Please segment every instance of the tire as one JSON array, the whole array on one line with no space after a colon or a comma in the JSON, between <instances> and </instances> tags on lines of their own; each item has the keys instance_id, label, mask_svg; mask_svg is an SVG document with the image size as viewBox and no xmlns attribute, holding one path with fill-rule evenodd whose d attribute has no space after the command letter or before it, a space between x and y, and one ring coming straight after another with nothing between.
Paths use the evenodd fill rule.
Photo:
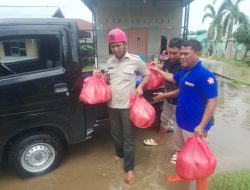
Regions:
<instances>
[{"instance_id":1,"label":"tire","mask_svg":"<svg viewBox=\"0 0 250 190\"><path fill-rule=\"evenodd\" d=\"M21 177L29 177L38 176L47 173L52 170L58 166L62 158L63 154L63 148L62 144L59 139L48 134L30 134L32 135L27 135L21 139L14 143L10 150L9 157L9 163L13 170Z\"/></svg>"}]
</instances>

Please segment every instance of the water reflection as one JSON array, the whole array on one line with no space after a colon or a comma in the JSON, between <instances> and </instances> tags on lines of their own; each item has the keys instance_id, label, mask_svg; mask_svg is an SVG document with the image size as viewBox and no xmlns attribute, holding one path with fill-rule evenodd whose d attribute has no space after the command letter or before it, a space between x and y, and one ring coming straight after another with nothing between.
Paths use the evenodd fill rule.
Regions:
<instances>
[{"instance_id":1,"label":"water reflection","mask_svg":"<svg viewBox=\"0 0 250 190\"><path fill-rule=\"evenodd\" d=\"M219 85L219 103L216 112L226 123L230 123L234 122L238 123L235 125L239 127L244 127L250 129L250 86L246 86L238 84L234 85L230 85L228 80L220 78L218 79Z\"/></svg>"}]
</instances>

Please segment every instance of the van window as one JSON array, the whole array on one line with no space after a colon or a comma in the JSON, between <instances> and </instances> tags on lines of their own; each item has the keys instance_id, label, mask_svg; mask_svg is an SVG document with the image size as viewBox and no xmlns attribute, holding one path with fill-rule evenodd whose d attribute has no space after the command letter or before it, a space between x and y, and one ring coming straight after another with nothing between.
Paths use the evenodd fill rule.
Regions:
<instances>
[{"instance_id":1,"label":"van window","mask_svg":"<svg viewBox=\"0 0 250 190\"><path fill-rule=\"evenodd\" d=\"M52 35L40 35L38 36L23 36L3 38L0 39L0 77L12 75L21 74L40 71L43 70L56 68L61 66L61 62L60 42L59 37Z\"/></svg>"}]
</instances>

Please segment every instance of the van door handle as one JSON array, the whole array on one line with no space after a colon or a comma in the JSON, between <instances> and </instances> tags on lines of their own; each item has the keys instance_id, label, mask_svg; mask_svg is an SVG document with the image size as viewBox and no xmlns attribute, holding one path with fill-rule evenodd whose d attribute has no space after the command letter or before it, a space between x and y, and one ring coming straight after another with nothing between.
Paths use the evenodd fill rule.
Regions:
<instances>
[{"instance_id":1,"label":"van door handle","mask_svg":"<svg viewBox=\"0 0 250 190\"><path fill-rule=\"evenodd\" d=\"M68 90L67 83L57 83L59 84L54 84L54 91L55 93L59 93L68 92Z\"/></svg>"}]
</instances>

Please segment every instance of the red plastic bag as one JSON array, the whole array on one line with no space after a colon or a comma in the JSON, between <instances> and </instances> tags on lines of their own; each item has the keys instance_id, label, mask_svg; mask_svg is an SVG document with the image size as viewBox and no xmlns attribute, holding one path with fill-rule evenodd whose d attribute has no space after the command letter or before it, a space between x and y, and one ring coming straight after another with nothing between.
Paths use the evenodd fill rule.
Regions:
<instances>
[{"instance_id":1,"label":"red plastic bag","mask_svg":"<svg viewBox=\"0 0 250 190\"><path fill-rule=\"evenodd\" d=\"M106 83L105 79L102 77L97 77L96 74L93 74L93 76L85 78L84 83L84 88L82 88L81 93L79 98L83 103L90 104L106 103L107 102L111 99L111 92L109 87Z\"/></svg>"},{"instance_id":2,"label":"red plastic bag","mask_svg":"<svg viewBox=\"0 0 250 190\"><path fill-rule=\"evenodd\" d=\"M149 81L145 86L144 88L148 90L154 89L162 86L165 84L165 80L164 79L158 72L153 69L154 65L153 67L153 64L151 60L147 65L148 70L149 68L150 73L150 77Z\"/></svg>"},{"instance_id":3,"label":"red plastic bag","mask_svg":"<svg viewBox=\"0 0 250 190\"><path fill-rule=\"evenodd\" d=\"M150 127L153 123L155 119L156 113L154 107L141 96L136 96L135 94L131 93L130 98L130 119L135 126L139 128L146 128Z\"/></svg>"},{"instance_id":4,"label":"red plastic bag","mask_svg":"<svg viewBox=\"0 0 250 190\"><path fill-rule=\"evenodd\" d=\"M176 164L176 171L177 175L186 180L193 180L203 178L208 178L214 171L217 163L216 159L204 140L196 137L192 137L187 140L187 142L180 152L177 157Z\"/></svg>"}]
</instances>

